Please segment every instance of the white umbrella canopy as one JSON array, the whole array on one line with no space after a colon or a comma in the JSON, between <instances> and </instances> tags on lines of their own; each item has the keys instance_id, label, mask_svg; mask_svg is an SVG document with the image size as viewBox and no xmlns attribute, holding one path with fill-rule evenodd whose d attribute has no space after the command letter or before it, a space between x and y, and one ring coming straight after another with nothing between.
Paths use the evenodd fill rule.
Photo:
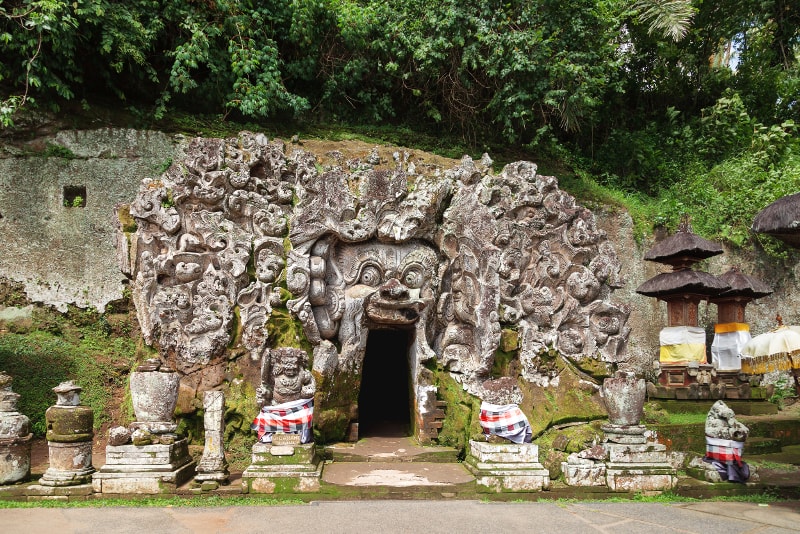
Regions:
<instances>
[{"instance_id":1,"label":"white umbrella canopy","mask_svg":"<svg viewBox=\"0 0 800 534\"><path fill-rule=\"evenodd\" d=\"M786 326L779 323L778 328L755 337L742 348L742 372L749 374L762 374L773 371L785 371L800 369L800 326Z\"/></svg>"}]
</instances>

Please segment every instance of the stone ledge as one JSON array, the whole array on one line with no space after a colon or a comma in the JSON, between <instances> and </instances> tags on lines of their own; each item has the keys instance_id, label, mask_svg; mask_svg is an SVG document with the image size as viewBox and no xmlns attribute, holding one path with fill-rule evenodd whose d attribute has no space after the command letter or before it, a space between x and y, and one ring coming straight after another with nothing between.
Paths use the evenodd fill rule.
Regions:
<instances>
[{"instance_id":1,"label":"stone ledge","mask_svg":"<svg viewBox=\"0 0 800 534\"><path fill-rule=\"evenodd\" d=\"M154 494L175 493L178 487L188 481L194 476L196 463L191 459L182 466L170 471L136 471L132 469L128 472L110 472L104 468L94 474L92 484L95 492L105 494ZM137 468L142 466L133 466Z\"/></svg>"}]
</instances>

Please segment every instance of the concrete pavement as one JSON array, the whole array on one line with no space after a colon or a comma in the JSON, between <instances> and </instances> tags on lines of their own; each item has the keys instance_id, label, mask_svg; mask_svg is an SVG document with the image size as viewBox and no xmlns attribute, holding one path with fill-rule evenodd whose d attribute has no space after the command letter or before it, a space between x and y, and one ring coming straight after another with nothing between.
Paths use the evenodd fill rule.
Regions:
<instances>
[{"instance_id":1,"label":"concrete pavement","mask_svg":"<svg viewBox=\"0 0 800 534\"><path fill-rule=\"evenodd\" d=\"M488 503L475 501L337 501L288 506L247 506L139 508L133 507L0 509L0 532L29 534L48 533L66 534L111 532L115 534L170 533L221 533L258 532L312 534L319 533L366 533L483 534L499 532L583 533L594 532L613 534L645 534L678 533L729 534L748 533L769 534L800 532L800 501L764 504L730 502L694 502L690 503L580 502Z\"/></svg>"}]
</instances>

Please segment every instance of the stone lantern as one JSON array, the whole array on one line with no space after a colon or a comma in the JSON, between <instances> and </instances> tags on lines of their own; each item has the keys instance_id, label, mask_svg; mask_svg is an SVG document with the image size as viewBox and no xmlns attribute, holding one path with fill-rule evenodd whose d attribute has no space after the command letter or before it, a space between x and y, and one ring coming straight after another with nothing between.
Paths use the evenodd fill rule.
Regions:
<instances>
[{"instance_id":1,"label":"stone lantern","mask_svg":"<svg viewBox=\"0 0 800 534\"><path fill-rule=\"evenodd\" d=\"M79 395L83 389L72 381L66 381L52 389L57 395L57 403L46 411L47 436L49 451L49 467L38 483L44 486L73 486L89 483L95 470L92 464L93 413L91 407L81 405Z\"/></svg>"},{"instance_id":2,"label":"stone lantern","mask_svg":"<svg viewBox=\"0 0 800 534\"><path fill-rule=\"evenodd\" d=\"M24 480L30 475L30 459L32 434L28 417L16 411L16 406L20 395L12 391L12 377L4 372L0 372L0 484L10 484Z\"/></svg>"}]
</instances>

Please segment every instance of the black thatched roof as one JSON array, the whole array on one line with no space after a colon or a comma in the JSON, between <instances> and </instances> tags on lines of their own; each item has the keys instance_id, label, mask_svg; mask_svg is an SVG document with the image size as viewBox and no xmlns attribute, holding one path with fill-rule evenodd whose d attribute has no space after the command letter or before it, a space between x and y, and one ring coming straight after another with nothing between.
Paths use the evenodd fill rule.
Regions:
<instances>
[{"instance_id":1,"label":"black thatched roof","mask_svg":"<svg viewBox=\"0 0 800 534\"><path fill-rule=\"evenodd\" d=\"M753 232L771 235L794 247L800 248L800 192L780 198L759 212L754 219L752 227Z\"/></svg>"},{"instance_id":2,"label":"black thatched roof","mask_svg":"<svg viewBox=\"0 0 800 534\"><path fill-rule=\"evenodd\" d=\"M715 276L705 272L688 269L682 269L677 271L660 274L641 284L635 291L640 294L652 297L660 297L683 294L690 294L708 296L714 296L731 288L727 284Z\"/></svg>"},{"instance_id":3,"label":"black thatched roof","mask_svg":"<svg viewBox=\"0 0 800 534\"><path fill-rule=\"evenodd\" d=\"M684 267L701 260L723 253L721 245L698 236L693 233L688 223L683 223L676 233L664 239L651 248L643 258L647 260L667 264L677 268Z\"/></svg>"},{"instance_id":4,"label":"black thatched roof","mask_svg":"<svg viewBox=\"0 0 800 534\"><path fill-rule=\"evenodd\" d=\"M751 276L742 273L738 267L732 267L730 270L718 277L721 281L731 288L720 293L716 298L733 297L747 297L753 299L757 299L768 295L772 293L772 289L765 283Z\"/></svg>"}]
</instances>

